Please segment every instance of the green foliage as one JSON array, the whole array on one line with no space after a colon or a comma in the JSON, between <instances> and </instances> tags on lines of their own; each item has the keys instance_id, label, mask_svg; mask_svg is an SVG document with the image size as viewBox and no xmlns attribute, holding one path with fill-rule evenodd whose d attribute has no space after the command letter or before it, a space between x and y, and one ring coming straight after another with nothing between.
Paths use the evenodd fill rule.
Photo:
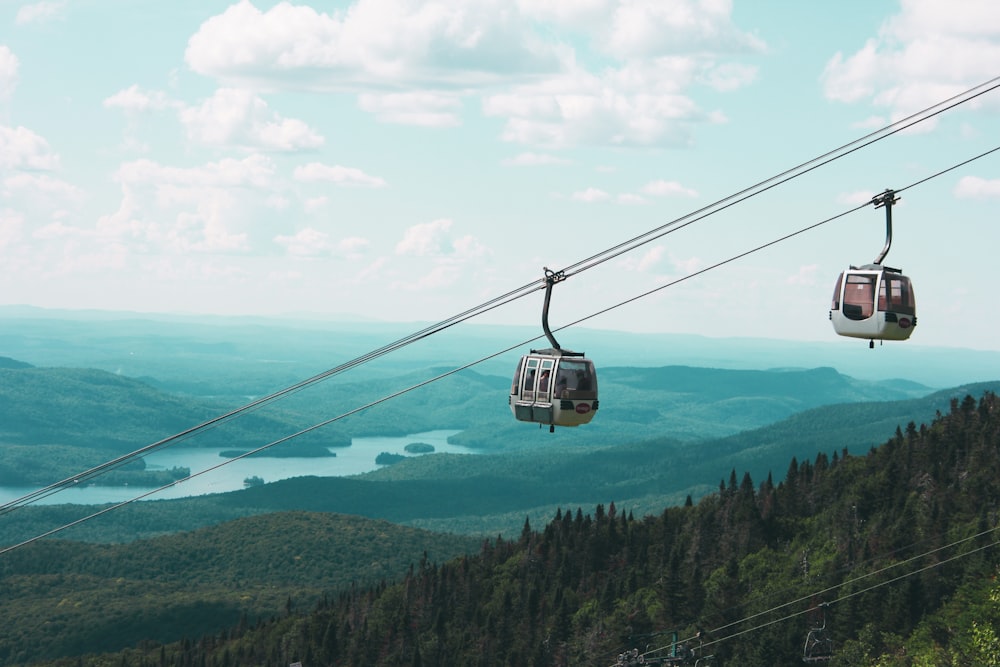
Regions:
<instances>
[{"instance_id":1,"label":"green foliage","mask_svg":"<svg viewBox=\"0 0 1000 667\"><path fill-rule=\"evenodd\" d=\"M162 642L213 632L282 614L290 598L300 609L309 609L326 595L400 576L413 564L424 558L445 560L477 549L479 540L425 532L386 523L328 514L281 513L239 520L197 531L123 545L93 545L62 541L34 543L0 557L0 586L5 604L0 609L0 664L15 664L82 653L115 650L147 640Z\"/></svg>"},{"instance_id":2,"label":"green foliage","mask_svg":"<svg viewBox=\"0 0 1000 667\"><path fill-rule=\"evenodd\" d=\"M38 444L34 445L0 445L0 486L45 486L59 480L71 478L82 470L91 469L107 462L107 453L86 447ZM158 487L191 475L188 467L175 467L169 470L147 470L144 459L134 459L101 475L101 484L109 486L118 486L130 484L139 487Z\"/></svg>"},{"instance_id":3,"label":"green foliage","mask_svg":"<svg viewBox=\"0 0 1000 667\"><path fill-rule=\"evenodd\" d=\"M436 454L409 458L372 473L351 478L302 478L283 480L252 490L197 498L136 504L116 511L111 517L81 525L64 536L74 539L92 541L125 541L193 528L269 511L298 510L349 513L435 530L488 536L517 534L526 515L535 523L545 521L561 505L587 506L612 500L630 507L640 516L683 503L687 496L697 499L718 488L719 470L746 470L752 479L763 479L773 472L785 471L791 457L819 458L831 466L829 452L838 457L847 448L860 452L891 437L900 424L916 422L947 408L963 388L981 392L999 382L950 390L907 401L827 406L739 436L695 444L660 437L617 446L593 447L547 446L495 455ZM79 519L85 508L57 507L28 507L6 518L0 541L17 541ZM856 435L853 440L839 435L838 427ZM536 434L548 440L549 433Z\"/></svg>"},{"instance_id":4,"label":"green foliage","mask_svg":"<svg viewBox=\"0 0 1000 667\"><path fill-rule=\"evenodd\" d=\"M106 458L111 454L128 453L186 432L194 426L213 420L237 407L166 394L144 382L103 371L60 368L0 369L0 457L9 445L61 445L97 450ZM184 446L238 447L245 450L253 449L300 430L297 421L302 417L284 410L266 409L245 415L238 420L222 420L213 428L184 439ZM296 438L296 447L341 446L350 445L350 438L335 430L324 429Z\"/></svg>"},{"instance_id":5,"label":"green foliage","mask_svg":"<svg viewBox=\"0 0 1000 667\"><path fill-rule=\"evenodd\" d=\"M638 518L615 503L596 506L592 514L560 509L537 531L525 520L516 539L483 540L477 553L437 563L430 556L398 578L324 598L310 613L290 605L271 619L190 640L140 647L112 656L81 658L79 664L171 665L284 664L288 663L390 665L423 664L538 665L610 665L619 652L639 646L652 659L675 651L673 632L694 657L715 654L719 664L795 664L801 660L805 634L822 622L836 642L833 665L996 665L1000 591L995 578L1000 556L992 547L1000 508L1000 399L988 392L978 403L970 397L957 401L929 427L910 425L861 457L838 453L792 462L783 481L757 483L734 470L716 492L693 504ZM198 541L178 546L201 563ZM275 551L262 560L288 564L287 551ZM818 602L829 604L823 618L818 617Z\"/></svg>"}]
</instances>

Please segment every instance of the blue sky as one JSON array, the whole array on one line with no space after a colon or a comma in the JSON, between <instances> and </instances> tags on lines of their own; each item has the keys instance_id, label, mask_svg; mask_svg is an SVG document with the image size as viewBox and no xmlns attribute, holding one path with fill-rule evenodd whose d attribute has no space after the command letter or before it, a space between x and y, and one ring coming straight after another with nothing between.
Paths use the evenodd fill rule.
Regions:
<instances>
[{"instance_id":1,"label":"blue sky","mask_svg":"<svg viewBox=\"0 0 1000 667\"><path fill-rule=\"evenodd\" d=\"M411 322L441 320L563 267L578 262L1000 75L1000 5L991 0L807 3L710 0L364 0L318 3L109 0L0 1L0 304L178 313L344 316ZM575 276L555 288L552 325L573 321L856 206L886 188L902 188L1000 144L1000 90ZM826 315L834 280L843 267L871 262L884 245L884 212L870 208L587 321L594 328L809 340L835 339ZM907 190L894 210L895 234L886 264L902 268L914 281L920 321L911 343L1000 350L994 276L1000 191L1000 153ZM489 313L478 322L537 324L540 294Z\"/></svg>"}]
</instances>

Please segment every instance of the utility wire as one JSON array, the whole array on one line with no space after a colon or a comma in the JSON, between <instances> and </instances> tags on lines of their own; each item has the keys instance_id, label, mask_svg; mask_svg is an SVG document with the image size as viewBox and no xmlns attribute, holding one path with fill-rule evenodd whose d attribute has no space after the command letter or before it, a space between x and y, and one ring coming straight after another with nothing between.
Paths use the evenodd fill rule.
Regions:
<instances>
[{"instance_id":1,"label":"utility wire","mask_svg":"<svg viewBox=\"0 0 1000 667\"><path fill-rule=\"evenodd\" d=\"M877 142L990 92L1000 87L1000 77L996 77L846 144L719 200L565 268L566 277L593 267L662 237L666 233L686 227L710 215L726 209Z\"/></svg>"},{"instance_id":2,"label":"utility wire","mask_svg":"<svg viewBox=\"0 0 1000 667\"><path fill-rule=\"evenodd\" d=\"M443 321L384 346L357 358L266 396L219 416L124 455L0 505L0 516L96 477L111 470L116 469L135 459L186 439L202 431L212 428L243 414L250 412L326 379L446 329L456 324L515 300L544 287L544 278L538 280Z\"/></svg>"},{"instance_id":3,"label":"utility wire","mask_svg":"<svg viewBox=\"0 0 1000 667\"><path fill-rule=\"evenodd\" d=\"M758 618L776 613L785 608L852 585L864 580L928 557L942 551L956 547L998 531L1000 526L995 526L970 536L956 540L951 543L829 587L820 590L716 628L704 634L710 636ZM646 652L643 657L652 658L657 654L670 650L673 646L698 641L699 648L712 646L735 638L791 619L813 611L812 609L805 609L743 629L709 641L700 641L696 635ZM996 546L1000 543L994 541L976 548L902 574L859 590L850 592L830 601L823 603L829 606L893 583Z\"/></svg>"},{"instance_id":4,"label":"utility wire","mask_svg":"<svg viewBox=\"0 0 1000 667\"><path fill-rule=\"evenodd\" d=\"M98 511L15 544L0 549L0 556L14 550L51 536L125 506L149 497L174 486L221 468L234 462L254 455L350 416L358 413L455 374L535 341L544 337L540 335L453 369L434 377L387 395L334 417L315 424L306 428L226 460L183 478L150 490L127 500L105 507Z\"/></svg>"},{"instance_id":5,"label":"utility wire","mask_svg":"<svg viewBox=\"0 0 1000 667\"><path fill-rule=\"evenodd\" d=\"M0 549L0 555L55 534L116 509L142 499L188 480L265 450L395 398L455 374L540 339L539 335L398 391L330 419L321 422L203 470L102 510L14 545ZM868 206L871 202L860 205L726 259L643 293L602 309L553 330L560 331L616 309L649 295L782 242L852 213ZM966 164L1000 150L998 146L960 164ZM907 189L929 181L928 177L902 188ZM936 176L944 175L956 167L951 167L937 172Z\"/></svg>"},{"instance_id":6,"label":"utility wire","mask_svg":"<svg viewBox=\"0 0 1000 667\"><path fill-rule=\"evenodd\" d=\"M0 505L0 516L122 466L135 459L195 435L336 375L422 339L543 288L546 280L539 279L343 364L181 432ZM566 276L580 273L702 219L856 151L1000 87L1000 77L996 77L856 140L754 185L696 211L572 265L563 270ZM835 219L832 218L662 286L629 300L632 301L735 260ZM617 307L613 307L579 320L575 324Z\"/></svg>"}]
</instances>

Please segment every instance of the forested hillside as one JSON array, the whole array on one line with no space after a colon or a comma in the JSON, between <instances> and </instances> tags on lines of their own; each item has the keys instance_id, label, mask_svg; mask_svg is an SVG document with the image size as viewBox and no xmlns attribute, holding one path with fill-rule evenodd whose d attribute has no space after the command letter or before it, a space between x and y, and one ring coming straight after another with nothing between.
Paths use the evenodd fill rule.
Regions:
<instances>
[{"instance_id":1,"label":"forested hillside","mask_svg":"<svg viewBox=\"0 0 1000 667\"><path fill-rule=\"evenodd\" d=\"M614 501L641 515L658 512L665 506L683 503L688 494L696 500L717 488L719 473L733 469L750 472L756 480L784 470L792 456L810 460L818 454L848 448L856 454L885 441L900 424L928 422L937 411L946 411L953 397L1000 391L1000 382L964 386L905 401L854 403L816 408L771 425L727 438L693 443L660 436L621 445L576 447L546 446L498 455L459 455L439 454L410 458L392 466L357 477L306 477L289 479L246 490L194 498L135 503L60 535L71 539L101 542L127 541L181 531L272 511L297 510L354 514L442 532L458 532L489 537L518 533L526 517L536 523L548 521L558 507L589 507ZM3 517L4 539L18 541L79 519L94 508L67 505L30 506ZM547 439L549 435L527 427L534 435Z\"/></svg>"},{"instance_id":2,"label":"forested hillside","mask_svg":"<svg viewBox=\"0 0 1000 667\"><path fill-rule=\"evenodd\" d=\"M181 433L211 419L215 425L184 437L183 446L255 448L313 425L347 413L447 372L449 368L425 369L396 376L318 383L230 419L217 419L263 396L246 395L239 400L166 393L150 378L141 380L94 369L16 367L12 359L7 368L0 365L0 464L5 445L56 445L96 449L104 453L127 453ZM768 424L806 409L829 404L878 400L901 400L927 395L932 389L910 382L885 383L856 380L829 368L782 371L743 371L676 366L660 368L602 368L602 417L587 429L564 429L547 442L596 445L618 444L644 438L652 432L690 440L724 436ZM507 402L510 379L466 370L345 418L281 445L281 450L303 445L348 446L351 437L397 435L440 429L465 429L455 442L491 452L529 447L534 435L529 425L512 420ZM230 370L234 385L244 381L239 368ZM267 393L286 389L275 384Z\"/></svg>"},{"instance_id":3,"label":"forested hillside","mask_svg":"<svg viewBox=\"0 0 1000 667\"><path fill-rule=\"evenodd\" d=\"M198 636L285 613L291 608L310 610L325 594L398 578L410 565L425 557L441 562L478 549L479 539L433 533L355 517L301 512L272 514L242 519L196 531L122 545L96 545L65 541L38 542L0 555L0 664L8 665L80 653L121 649L144 640L169 641Z\"/></svg>"},{"instance_id":4,"label":"forested hillside","mask_svg":"<svg viewBox=\"0 0 1000 667\"><path fill-rule=\"evenodd\" d=\"M828 664L891 667L906 665L991 665L1000 660L996 575L1000 557L995 545L1000 503L1000 400L989 392L980 399L957 399L929 426L906 425L882 445L859 456L840 450L790 462L782 479L755 480L734 470L705 498L644 517L612 504L589 511L570 507L557 511L547 526L524 525L519 538L486 541L478 553L443 562L424 560L399 581L343 591L322 601L311 614L293 610L265 622L166 645L149 642L114 656L74 658L49 665L286 665L299 660L304 665L614 665L622 653L635 648L648 665L675 652L686 657L682 664L789 665L802 661L804 650L834 651ZM827 634L810 648L805 638L824 622Z\"/></svg>"}]
</instances>

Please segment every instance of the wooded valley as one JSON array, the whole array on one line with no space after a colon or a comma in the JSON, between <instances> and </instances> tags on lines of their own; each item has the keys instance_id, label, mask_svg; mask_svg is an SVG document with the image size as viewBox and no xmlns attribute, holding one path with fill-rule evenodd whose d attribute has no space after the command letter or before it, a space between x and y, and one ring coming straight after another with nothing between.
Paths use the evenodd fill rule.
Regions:
<instances>
[{"instance_id":1,"label":"wooded valley","mask_svg":"<svg viewBox=\"0 0 1000 667\"><path fill-rule=\"evenodd\" d=\"M104 506L37 504L0 514L0 549L77 522L57 535L0 554L0 665L81 665L587 665L642 664L786 665L810 656L829 664L870 666L1000 664L995 542L1000 454L996 395L1000 381L939 388L889 376L858 380L828 367L712 368L677 364L642 368L604 364L600 370L602 408L592 425L552 433L510 420L506 373L469 370L317 431L279 454L292 457L350 445L352 437L460 428L456 439L479 454L416 454L362 476L288 478L229 493L131 503L87 521ZM0 484L41 485L162 439L304 377L312 356L288 363L247 335L230 345L207 327L175 338L117 322L118 338L99 326L69 328L63 343L43 346L50 359L85 360L88 368L50 367L0 357ZM452 362L433 354L331 382L226 423L178 445L246 451L440 373ZM185 469L147 471L140 458L108 474L101 483L141 486L183 478ZM29 322L8 347L39 361ZM291 334L295 344L331 341L322 331ZM365 350L371 337L352 333L345 343Z\"/></svg>"},{"instance_id":2,"label":"wooded valley","mask_svg":"<svg viewBox=\"0 0 1000 667\"><path fill-rule=\"evenodd\" d=\"M907 424L880 446L855 455L844 449L803 461L792 459L782 477L758 480L734 470L707 496L644 517L618 504L559 509L544 526L525 522L519 535L483 541L475 552L444 560L423 556L397 578L330 591L306 610L291 596L283 609L257 621L241 620L223 630L166 643L149 640L113 655L69 658L40 663L50 665L282 665L300 661L303 665L615 665L620 655L635 648L648 664L684 664L769 665L801 662L810 632L825 624L831 650L829 665L991 665L1000 659L996 535L1000 496L1000 399L989 391L978 400L968 394L927 425ZM15 576L9 565L3 579L8 591Z\"/></svg>"}]
</instances>

